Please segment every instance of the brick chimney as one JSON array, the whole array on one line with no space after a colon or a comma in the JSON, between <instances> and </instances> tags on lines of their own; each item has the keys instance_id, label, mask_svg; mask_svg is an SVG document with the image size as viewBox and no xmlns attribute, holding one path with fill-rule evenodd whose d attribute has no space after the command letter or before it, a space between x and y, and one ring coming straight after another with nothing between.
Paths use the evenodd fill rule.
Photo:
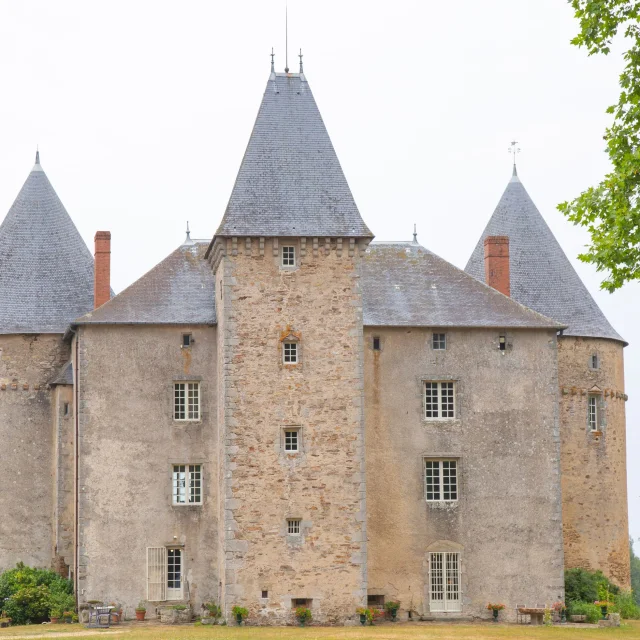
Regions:
<instances>
[{"instance_id":1,"label":"brick chimney","mask_svg":"<svg viewBox=\"0 0 640 640\"><path fill-rule=\"evenodd\" d=\"M510 274L509 251L509 240L508 236L488 236L484 241L485 269L485 283L507 296L510 296Z\"/></svg>"},{"instance_id":2,"label":"brick chimney","mask_svg":"<svg viewBox=\"0 0 640 640\"><path fill-rule=\"evenodd\" d=\"M110 299L110 264L111 242L111 233L108 231L97 231L94 240L95 244L94 285L94 308L98 308Z\"/></svg>"}]
</instances>

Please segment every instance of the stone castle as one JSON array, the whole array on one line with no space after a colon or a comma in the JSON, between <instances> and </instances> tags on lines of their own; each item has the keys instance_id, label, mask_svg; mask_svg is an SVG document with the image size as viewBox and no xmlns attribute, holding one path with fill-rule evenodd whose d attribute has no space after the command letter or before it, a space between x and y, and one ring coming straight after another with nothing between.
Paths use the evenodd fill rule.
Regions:
<instances>
[{"instance_id":1,"label":"stone castle","mask_svg":"<svg viewBox=\"0 0 640 640\"><path fill-rule=\"evenodd\" d=\"M564 567L599 569L621 586L629 587L625 441L624 341L611 327L572 267L515 172L463 272L414 241L377 242L359 213L304 73L276 73L272 68L249 143L220 226L210 242L189 239L126 290L114 296L110 288L110 233L98 231L92 257L43 170L38 158L0 229L0 571L18 563L51 567L74 580L78 600L119 600L130 616L140 600L146 602L148 617L164 604L220 602L227 617L235 604L248 608L250 624L290 623L294 606L310 606L315 622L339 624L353 621L357 607L400 600L402 618L481 617L488 601L505 602L507 619L515 617L515 605L549 604L564 597Z\"/></svg>"}]
</instances>

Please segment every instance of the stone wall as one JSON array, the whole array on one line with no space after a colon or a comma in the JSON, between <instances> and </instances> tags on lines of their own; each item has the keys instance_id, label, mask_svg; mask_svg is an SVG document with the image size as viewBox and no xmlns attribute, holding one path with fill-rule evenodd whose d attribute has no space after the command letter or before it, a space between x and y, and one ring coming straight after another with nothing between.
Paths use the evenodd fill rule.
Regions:
<instances>
[{"instance_id":1,"label":"stone wall","mask_svg":"<svg viewBox=\"0 0 640 640\"><path fill-rule=\"evenodd\" d=\"M591 570L601 569L612 581L626 588L630 587L626 462L626 430L623 345L617 341L566 336L559 339L559 371L562 448L562 481L565 560L567 567L581 567ZM603 404L603 428L593 433L587 422L587 404L589 392L595 388L601 391ZM593 354L598 356L599 368L590 367Z\"/></svg>"},{"instance_id":2,"label":"stone wall","mask_svg":"<svg viewBox=\"0 0 640 640\"><path fill-rule=\"evenodd\" d=\"M77 338L79 357L79 531L80 557L78 590L80 601L96 599L122 602L129 617L140 600L147 600L147 547L177 547L183 549L184 601L188 600L199 610L201 602L218 598L217 550L218 470L216 413L216 328L203 326L81 326ZM172 505L172 464L201 464L203 472L203 505ZM181 380L199 380L201 384L201 420L193 423L175 422L173 418L173 383ZM182 335L191 332L195 342L191 348L181 349ZM156 601L147 605L147 617L154 617Z\"/></svg>"},{"instance_id":3,"label":"stone wall","mask_svg":"<svg viewBox=\"0 0 640 640\"><path fill-rule=\"evenodd\" d=\"M516 604L534 605L553 602L563 597L563 559L559 465L560 447L559 438L556 339L555 332L527 330L507 332L507 351L499 351L499 330L446 329L446 350L432 350L430 329L366 328L365 333L365 367L367 510L369 545L369 594L402 601L400 614L491 617L485 607L488 602L503 602L507 607L500 617L514 619ZM431 551L460 553L462 609L459 613L432 614L429 602L429 555ZM457 459L459 467L459 494L457 502L429 503L425 500L424 457ZM450 380L456 383L456 416L455 420L427 420L424 413L423 380ZM380 351L373 350L373 337L380 338Z\"/></svg>"},{"instance_id":4,"label":"stone wall","mask_svg":"<svg viewBox=\"0 0 640 640\"><path fill-rule=\"evenodd\" d=\"M248 244L245 239L226 241L226 253L216 270L219 333L222 373L220 384L222 426L221 443L224 448L224 494L226 498L224 523L224 605L227 616L233 604L247 606L251 623L264 624L293 622L292 599L310 599L314 621L335 624L355 615L355 609L365 601L366 566L363 459L362 305L357 268L359 256L350 254L347 241L341 250L334 239L329 249L323 238L316 249L311 238L305 245L298 239L278 239L279 245L294 244L301 262L296 270L280 269L277 248L269 238L262 247L256 238ZM302 451L288 455L283 449L283 429L289 426L301 429ZM289 336L299 341L301 364L283 365L282 341ZM301 519L301 535L287 535L287 522L291 518Z\"/></svg>"},{"instance_id":5,"label":"stone wall","mask_svg":"<svg viewBox=\"0 0 640 640\"><path fill-rule=\"evenodd\" d=\"M38 335L0 335L0 451L0 554L0 571L13 567L19 560L31 565L50 568L52 561L52 529L54 446L51 407L51 393L48 385L68 357L68 347L62 342L62 334Z\"/></svg>"}]
</instances>

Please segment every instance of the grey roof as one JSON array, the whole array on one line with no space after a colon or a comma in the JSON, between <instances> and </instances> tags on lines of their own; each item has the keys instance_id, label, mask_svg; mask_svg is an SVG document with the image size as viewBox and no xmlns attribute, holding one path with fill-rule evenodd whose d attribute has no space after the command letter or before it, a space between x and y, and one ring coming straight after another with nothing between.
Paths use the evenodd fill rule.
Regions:
<instances>
[{"instance_id":1,"label":"grey roof","mask_svg":"<svg viewBox=\"0 0 640 640\"><path fill-rule=\"evenodd\" d=\"M91 309L94 301L93 285L94 259L41 167L37 154L36 163L0 227L0 334L27 333L63 333L70 321Z\"/></svg>"},{"instance_id":2,"label":"grey roof","mask_svg":"<svg viewBox=\"0 0 640 640\"><path fill-rule=\"evenodd\" d=\"M49 383L52 385L73 385L73 369L72 362L68 361L62 368L54 380Z\"/></svg>"},{"instance_id":3,"label":"grey roof","mask_svg":"<svg viewBox=\"0 0 640 640\"><path fill-rule=\"evenodd\" d=\"M373 243L369 245L362 261L362 289L365 326L491 327L502 328L543 328L560 329L561 325L527 308L477 280L415 242L397 243Z\"/></svg>"},{"instance_id":4,"label":"grey roof","mask_svg":"<svg viewBox=\"0 0 640 640\"><path fill-rule=\"evenodd\" d=\"M209 241L189 239L155 267L119 294L97 309L79 318L74 324L212 324L216 323L214 277L210 265L203 259Z\"/></svg>"},{"instance_id":5,"label":"grey roof","mask_svg":"<svg viewBox=\"0 0 640 640\"><path fill-rule=\"evenodd\" d=\"M252 133L225 213L216 235L221 236L317 236L373 237L360 215L308 83L303 74L271 73Z\"/></svg>"},{"instance_id":6,"label":"grey roof","mask_svg":"<svg viewBox=\"0 0 640 640\"><path fill-rule=\"evenodd\" d=\"M514 173L508 185L466 266L465 271L484 282L484 239L491 235L509 236L511 297L521 303L568 326L563 335L607 338L623 341L619 334L613 329L579 277L521 182L514 169Z\"/></svg>"}]
</instances>

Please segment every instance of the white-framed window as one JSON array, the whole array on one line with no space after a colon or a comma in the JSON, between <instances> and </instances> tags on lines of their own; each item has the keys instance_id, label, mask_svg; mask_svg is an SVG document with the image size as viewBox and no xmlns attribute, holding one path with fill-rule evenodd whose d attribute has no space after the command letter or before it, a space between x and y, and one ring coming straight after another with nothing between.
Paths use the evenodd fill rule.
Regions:
<instances>
[{"instance_id":1,"label":"white-framed window","mask_svg":"<svg viewBox=\"0 0 640 640\"><path fill-rule=\"evenodd\" d=\"M301 451L301 434L299 428L290 427L286 427L283 431L284 445L284 451L287 453L295 453Z\"/></svg>"},{"instance_id":2,"label":"white-framed window","mask_svg":"<svg viewBox=\"0 0 640 640\"><path fill-rule=\"evenodd\" d=\"M287 535L300 535L301 525L301 519L287 519Z\"/></svg>"},{"instance_id":3,"label":"white-framed window","mask_svg":"<svg viewBox=\"0 0 640 640\"><path fill-rule=\"evenodd\" d=\"M299 356L298 343L294 341L284 341L283 344L283 360L284 364L298 364L299 360Z\"/></svg>"},{"instance_id":4,"label":"white-framed window","mask_svg":"<svg viewBox=\"0 0 640 640\"><path fill-rule=\"evenodd\" d=\"M451 419L455 418L455 382L449 381L424 381L425 414L425 418L430 419Z\"/></svg>"},{"instance_id":5,"label":"white-framed window","mask_svg":"<svg viewBox=\"0 0 640 640\"><path fill-rule=\"evenodd\" d=\"M446 333L432 333L432 350L446 350Z\"/></svg>"},{"instance_id":6,"label":"white-framed window","mask_svg":"<svg viewBox=\"0 0 640 640\"><path fill-rule=\"evenodd\" d=\"M295 267L295 246L283 246L281 252L281 266L286 267Z\"/></svg>"},{"instance_id":7,"label":"white-framed window","mask_svg":"<svg viewBox=\"0 0 640 640\"><path fill-rule=\"evenodd\" d=\"M430 552L430 612L461 611L460 576L460 554L456 552Z\"/></svg>"},{"instance_id":8,"label":"white-framed window","mask_svg":"<svg viewBox=\"0 0 640 640\"><path fill-rule=\"evenodd\" d=\"M598 431L600 428L600 402L601 396L598 394L590 394L588 397L588 426L591 431Z\"/></svg>"},{"instance_id":9,"label":"white-framed window","mask_svg":"<svg viewBox=\"0 0 640 640\"><path fill-rule=\"evenodd\" d=\"M458 500L458 465L457 460L451 459L441 459L425 458L424 462L425 482L425 499L429 502L454 501Z\"/></svg>"},{"instance_id":10,"label":"white-framed window","mask_svg":"<svg viewBox=\"0 0 640 640\"><path fill-rule=\"evenodd\" d=\"M174 419L178 421L196 421L200 420L200 382L174 382Z\"/></svg>"},{"instance_id":11,"label":"white-framed window","mask_svg":"<svg viewBox=\"0 0 640 640\"><path fill-rule=\"evenodd\" d=\"M172 501L174 505L197 505L202 504L202 466L199 464L182 464L180 465L173 465L172 480Z\"/></svg>"}]
</instances>

